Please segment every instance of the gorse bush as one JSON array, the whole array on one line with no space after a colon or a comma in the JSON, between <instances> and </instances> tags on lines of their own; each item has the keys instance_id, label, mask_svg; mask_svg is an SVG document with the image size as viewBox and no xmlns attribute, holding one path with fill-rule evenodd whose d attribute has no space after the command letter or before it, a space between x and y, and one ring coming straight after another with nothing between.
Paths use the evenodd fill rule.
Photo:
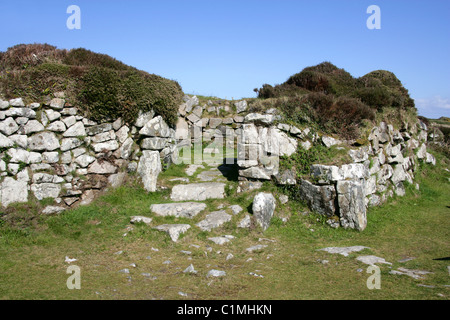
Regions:
<instances>
[{"instance_id":1,"label":"gorse bush","mask_svg":"<svg viewBox=\"0 0 450 320\"><path fill-rule=\"evenodd\" d=\"M148 111L152 109L166 120L171 125L175 125L178 107L182 101L183 93L179 83L137 69L127 65L107 55L95 53L82 48L70 50L60 50L53 46L45 44L32 44L30 45L18 45L0 53L0 90L6 99L21 97L30 102L41 102L51 97L54 92L64 91L68 102L85 112L86 116L98 121L115 119L122 117L125 121L130 123L134 121L140 111Z\"/></svg>"}]
</instances>

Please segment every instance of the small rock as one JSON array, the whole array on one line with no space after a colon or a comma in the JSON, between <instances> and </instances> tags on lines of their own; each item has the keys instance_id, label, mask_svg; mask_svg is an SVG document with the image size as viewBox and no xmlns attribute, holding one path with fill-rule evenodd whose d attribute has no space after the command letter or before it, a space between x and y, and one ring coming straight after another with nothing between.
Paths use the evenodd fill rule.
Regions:
<instances>
[{"instance_id":1,"label":"small rock","mask_svg":"<svg viewBox=\"0 0 450 320\"><path fill-rule=\"evenodd\" d=\"M192 273L197 274L197 272L192 264L186 268L183 272L184 273Z\"/></svg>"},{"instance_id":2,"label":"small rock","mask_svg":"<svg viewBox=\"0 0 450 320\"><path fill-rule=\"evenodd\" d=\"M221 277L226 276L226 272L225 271L221 271L213 269L208 272L207 277Z\"/></svg>"},{"instance_id":3,"label":"small rock","mask_svg":"<svg viewBox=\"0 0 450 320\"><path fill-rule=\"evenodd\" d=\"M119 273L129 274L130 273L129 269L126 268L121 270L120 269Z\"/></svg>"}]
</instances>

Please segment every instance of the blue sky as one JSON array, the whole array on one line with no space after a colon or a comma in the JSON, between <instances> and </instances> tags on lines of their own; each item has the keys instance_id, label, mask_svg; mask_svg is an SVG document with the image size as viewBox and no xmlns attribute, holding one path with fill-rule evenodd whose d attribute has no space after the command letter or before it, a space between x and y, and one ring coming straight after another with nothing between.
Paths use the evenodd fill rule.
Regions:
<instances>
[{"instance_id":1,"label":"blue sky","mask_svg":"<svg viewBox=\"0 0 450 320\"><path fill-rule=\"evenodd\" d=\"M450 115L450 0L314 0L173 0L155 1L133 0L16 0L12 1L0 0L0 52L18 43L47 43L66 49L82 47L111 56L137 68L178 81L186 93L217 96L221 98L236 99L255 96L253 90L265 83L278 84L286 81L289 76L309 66L328 61L358 77L374 70L382 69L394 72L415 99L419 114L432 118ZM81 10L81 30L70 30L65 26L70 14L65 13L69 5L78 5ZM370 15L366 11L370 5L378 5L381 10L381 30L369 30L365 24Z\"/></svg>"}]
</instances>

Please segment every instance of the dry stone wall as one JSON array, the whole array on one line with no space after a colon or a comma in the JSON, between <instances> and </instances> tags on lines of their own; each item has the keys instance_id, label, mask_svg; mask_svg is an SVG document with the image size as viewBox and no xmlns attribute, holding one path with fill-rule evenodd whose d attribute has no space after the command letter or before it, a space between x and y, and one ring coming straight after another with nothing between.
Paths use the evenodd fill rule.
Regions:
<instances>
[{"instance_id":1,"label":"dry stone wall","mask_svg":"<svg viewBox=\"0 0 450 320\"><path fill-rule=\"evenodd\" d=\"M162 118L153 112L141 113L134 124L126 125L120 118L110 122L97 123L83 116L77 108L65 102L63 93L59 93L47 104L32 103L26 106L21 98L4 101L0 100L0 149L1 153L0 168L0 201L3 207L19 202L27 202L33 197L39 200L54 198L55 204L45 209L44 213L58 212L77 205L90 203L96 195L109 186L119 186L129 173L137 173L147 191L156 191L157 176L164 166L177 160L177 152L175 141L175 130L169 127Z\"/></svg>"},{"instance_id":2,"label":"dry stone wall","mask_svg":"<svg viewBox=\"0 0 450 320\"><path fill-rule=\"evenodd\" d=\"M238 164L240 168L239 174L243 184L251 185L263 180L273 180L282 185L295 185L298 195L314 211L330 218L328 222L331 226L365 230L367 223L366 211L368 207L380 205L394 195L403 196L405 192L405 182L413 184L419 161L435 164L436 160L427 150L427 126L420 121L413 125L404 124L402 130L395 130L393 126L383 122L372 129L364 146L355 147L353 142L343 141L325 135L321 136L312 132L309 128L300 129L282 122L272 126L273 114L257 115L246 116L242 128L242 135L238 145ZM299 145L306 150L319 142L328 147L335 145L339 148L349 148L348 153L353 162L339 166L318 164L312 165L310 175L298 181L293 170L281 170L279 166L279 156L292 156Z\"/></svg>"}]
</instances>

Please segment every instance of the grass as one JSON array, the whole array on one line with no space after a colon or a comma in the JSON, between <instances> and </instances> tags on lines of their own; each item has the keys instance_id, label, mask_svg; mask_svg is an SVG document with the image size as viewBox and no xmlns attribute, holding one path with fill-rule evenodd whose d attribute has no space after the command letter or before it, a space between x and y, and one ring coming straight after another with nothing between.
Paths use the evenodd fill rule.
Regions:
<instances>
[{"instance_id":1,"label":"grass","mask_svg":"<svg viewBox=\"0 0 450 320\"><path fill-rule=\"evenodd\" d=\"M169 202L170 190L148 193L135 183L109 191L90 205L71 210L57 216L35 218L33 223L25 219L18 225L3 223L0 227L0 299L152 299L247 300L350 299L354 300L389 299L449 300L447 261L433 259L448 257L449 222L448 195L450 191L448 161L438 155L438 165L434 167L423 164L416 180L420 183L420 192L412 186L407 186L407 195L402 198L394 198L382 207L371 208L368 213L368 228L363 232L330 228L321 217L313 214L303 215L308 210L300 203L291 201L284 205L277 203L276 215L266 233L255 225L248 230L235 227L247 212L257 191L238 194L232 189L226 199L206 200L207 209L192 220L184 219L153 217L153 226L165 223L189 223L193 227L174 244L166 234L143 224L134 225L132 231L128 230L130 217L136 215L152 216L149 209L151 204ZM392 263L392 270L400 267L432 271L424 280L415 280L409 277L389 274L390 266L381 265L381 290L369 290L365 284L369 276L366 272L367 267L356 260L357 255L377 255ZM194 226L209 212L218 210L219 204L227 206L238 203L245 210L223 226L210 232L203 232ZM66 286L68 264L64 262L65 256L78 259L74 264L81 268L81 290L68 290ZM347 257L327 253L318 249L331 246L348 246L361 245L371 248ZM173 166L160 177L161 182L174 176L185 176L184 167ZM207 238L229 234L237 238L220 247ZM207 278L206 274L210 269L226 270L226 277L218 279ZM265 183L261 191L273 192L276 197L282 192L270 183ZM256 244L268 245L264 249L250 253L245 249ZM197 274L184 274L182 270L194 264ZM17 212L22 212L31 205L15 205ZM397 261L406 257L417 258L402 264ZM130 274L118 273L128 267ZM434 288L421 287L417 284L433 285ZM188 294L187 298L179 296L180 291ZM227 181L227 185L235 185L237 181ZM252 276L251 272L262 275L263 278ZM233 256L232 260L225 259L230 252ZM195 179L201 170L189 178ZM291 217L284 223L282 217Z\"/></svg>"}]
</instances>

